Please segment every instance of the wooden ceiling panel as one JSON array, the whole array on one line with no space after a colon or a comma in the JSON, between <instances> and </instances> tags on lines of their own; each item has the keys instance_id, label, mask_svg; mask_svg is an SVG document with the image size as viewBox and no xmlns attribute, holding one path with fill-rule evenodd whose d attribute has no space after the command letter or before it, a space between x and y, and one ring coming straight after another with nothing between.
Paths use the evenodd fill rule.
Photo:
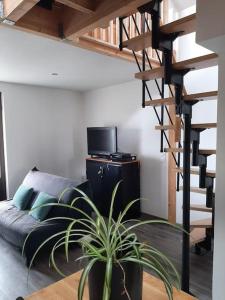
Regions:
<instances>
[{"instance_id":1,"label":"wooden ceiling panel","mask_svg":"<svg viewBox=\"0 0 225 300\"><path fill-rule=\"evenodd\" d=\"M138 7L148 2L150 0L54 0L52 7L45 7L43 1L43 5L37 5L40 0L3 0L5 7L5 18L15 22L14 28L39 35L58 40L61 40L72 45L88 49L111 56L115 56L130 61L134 61L134 59L131 52L127 51L120 52L117 46L106 43L86 37L83 35L99 27L107 28L110 21L121 16L129 15L132 12L136 11ZM155 68L159 67L159 63L154 60L152 62ZM138 60L142 59L138 54Z\"/></svg>"},{"instance_id":2,"label":"wooden ceiling panel","mask_svg":"<svg viewBox=\"0 0 225 300\"><path fill-rule=\"evenodd\" d=\"M84 13L91 14L95 13L94 12L95 6L95 2L92 0L57 0L57 2L58 2L65 5L66 6Z\"/></svg>"},{"instance_id":3,"label":"wooden ceiling panel","mask_svg":"<svg viewBox=\"0 0 225 300\"><path fill-rule=\"evenodd\" d=\"M148 0L105 0L101 2L96 4L96 8L94 13L90 15L78 14L75 10L71 11L67 7L63 15L63 20L65 32L65 37L69 38L74 35L77 36L81 36L91 31L96 28L100 27L104 27L106 23L115 18L126 15L127 13L150 1Z\"/></svg>"},{"instance_id":4,"label":"wooden ceiling panel","mask_svg":"<svg viewBox=\"0 0 225 300\"><path fill-rule=\"evenodd\" d=\"M15 22L19 20L21 18L33 7L40 1L38 0L3 0L4 14L4 18L5 18L11 21Z\"/></svg>"},{"instance_id":5,"label":"wooden ceiling panel","mask_svg":"<svg viewBox=\"0 0 225 300\"><path fill-rule=\"evenodd\" d=\"M48 35L54 37L59 37L59 27L61 16L60 17L62 9L53 6L53 10L49 10L42 8L38 6L35 6L22 18L17 22L16 21L16 26L19 27L24 28L24 29L36 32L40 34Z\"/></svg>"}]
</instances>

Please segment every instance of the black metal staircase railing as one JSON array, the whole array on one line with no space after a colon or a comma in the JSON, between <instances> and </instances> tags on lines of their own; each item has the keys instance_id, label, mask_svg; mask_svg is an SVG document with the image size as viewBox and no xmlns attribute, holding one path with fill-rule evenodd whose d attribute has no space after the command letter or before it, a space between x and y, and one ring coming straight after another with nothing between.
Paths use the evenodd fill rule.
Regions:
<instances>
[{"instance_id":1,"label":"black metal staircase railing","mask_svg":"<svg viewBox=\"0 0 225 300\"><path fill-rule=\"evenodd\" d=\"M136 54L134 50L132 50L133 55L137 64L139 72L145 71L146 67L146 60L151 70L153 69L147 50L143 49L142 54L142 67ZM167 106L163 105L161 108L161 113L160 115L154 106L153 108L158 121L159 125L164 125L164 116L165 118L164 108L166 112L171 125L174 125L173 121L170 114ZM119 47L122 52L123 48L123 34L124 32L128 41L130 38L126 28L124 25L123 20L127 17L119 17L120 29L120 40ZM150 100L153 100L151 93L146 80L142 80L142 107L145 108L146 92ZM160 151L164 153L163 138L166 140L168 147L171 147L168 136L163 129L161 132L161 140ZM163 100L165 94L164 85L164 80L162 80L161 87L157 79L154 80L160 96ZM172 155L175 163L177 167L180 167L179 159L180 153L178 153L178 161L175 156L173 152ZM135 18L131 16L138 34L138 35L142 35L137 25ZM163 65L159 54L156 48L157 56L159 60L160 65ZM173 96L173 92L171 87L169 87L171 95ZM177 182L177 190L179 187L179 180ZM178 177L183 174L178 173L177 175ZM146 21L145 17L143 25ZM179 148L181 145L179 141ZM150 32L150 28L148 27L148 28Z\"/></svg>"},{"instance_id":2,"label":"black metal staircase railing","mask_svg":"<svg viewBox=\"0 0 225 300\"><path fill-rule=\"evenodd\" d=\"M172 120L167 106L166 105L162 105L161 108L161 125L165 124L164 123L164 110L166 110L167 115L169 118L171 124L173 125L173 121ZM159 49L154 49L156 53L158 60L161 66L165 65L165 64L160 57L158 50ZM179 191L180 183L180 176L183 178L182 174L178 173L177 174L177 182L176 187L177 185L177 191ZM164 151L163 142L163 130L161 130L161 136L160 151L162 152ZM180 161L181 155L179 151L177 154L178 157L176 166L179 168L180 166ZM170 93L172 97L174 97L174 93L172 89L170 84L168 84L169 92ZM165 78L162 78L162 83L163 95L164 95ZM145 23L149 32L151 32L151 30L146 18L145 19ZM182 148L181 142L179 140L178 144L178 148ZM181 124L184 125L183 122L182 118L181 120ZM161 97L163 98L165 97Z\"/></svg>"},{"instance_id":3,"label":"black metal staircase railing","mask_svg":"<svg viewBox=\"0 0 225 300\"><path fill-rule=\"evenodd\" d=\"M153 69L149 56L145 48L142 51L142 68L134 50L132 52L139 70L138 72L145 71L146 65L146 60L151 70ZM161 105L161 111L160 116L155 107L153 107L156 116L158 121L159 125L164 125L165 115L165 111L171 125L174 125L173 121L169 112L167 105ZM123 48L123 32L129 41L130 37L126 28L123 21L127 17L120 17L119 20L120 35L120 40L119 47L122 52ZM146 80L142 80L142 107L145 108L146 92L147 92L149 99L153 100ZM169 148L172 147L165 131L166 130L161 130L160 148L160 152L164 152L164 137ZM161 89L159 83L157 79L154 80L155 83L160 96L163 99L165 96L165 88L164 90L165 82L163 77L161 84ZM145 27L150 33L151 31L148 22L144 14L142 14L142 29L141 27L142 34L146 32ZM180 168L181 155L178 151L177 156L177 160L174 153L171 153L177 168ZM137 33L140 37L141 33L138 27L137 22L133 15L131 15ZM179 191L180 183L180 177L183 178L182 174L178 172L177 177L176 190ZM154 49L159 62L161 66L163 66L163 62L159 54L158 49ZM174 97L174 93L170 85L168 85L169 91L172 97ZM182 148L180 140L177 147ZM183 120L181 120L182 124L183 126Z\"/></svg>"},{"instance_id":4,"label":"black metal staircase railing","mask_svg":"<svg viewBox=\"0 0 225 300\"><path fill-rule=\"evenodd\" d=\"M214 195L213 191L214 183L214 178L208 176L206 171L208 154L200 154L199 149L201 132L206 129L192 128L192 108L198 101L185 102L183 99L184 81L184 76L190 71L189 69L177 70L173 69L173 42L182 32L176 32L168 34L161 32L160 27L160 22L161 16L160 5L163 0L153 0L137 9L142 14L142 24L141 33L138 27L135 19L132 15L132 19L138 35L144 34L146 31L151 31L152 37L152 47L155 51L160 65L164 67L164 75L161 81L161 88L157 79L154 79L157 88L161 98L165 99L165 85L167 84L171 95L175 98L176 115L183 117L182 124L184 130L183 143L183 227L185 231L183 234L182 253L182 289L189 294L190 270L190 236L185 232L190 232L190 185L191 163L191 147L192 149L192 166L199 166L200 175L199 178L199 187L207 189L206 198L206 206L211 208L214 212ZM145 47L142 51L142 67L134 50L132 52L135 58L139 71L142 72L146 70L146 61L151 71L153 68ZM167 105L162 105L160 115L154 106L153 106L159 125L164 125L165 115L169 120L171 125L174 125L169 111ZM146 80L142 80L142 106L144 109L147 94L150 100L153 100ZM129 41L130 38L123 21L126 17L120 18L120 50L123 50L123 32L126 37ZM211 238L213 234L212 229L206 229L206 240L197 245L202 246L206 249L211 249ZM165 138L169 148L171 148L170 142L165 131L162 127L161 136L160 150L164 151L163 143ZM180 167L180 153L178 150L178 160L172 151L173 158L178 168ZM146 12L152 16L152 27L151 29L145 16ZM178 172L177 183L177 188L179 191L179 174ZM177 145L180 149L182 146L180 140ZM174 94L170 84L174 86L175 93ZM158 51L162 51L162 60L161 57ZM212 214L213 218L214 223L214 214Z\"/></svg>"}]
</instances>

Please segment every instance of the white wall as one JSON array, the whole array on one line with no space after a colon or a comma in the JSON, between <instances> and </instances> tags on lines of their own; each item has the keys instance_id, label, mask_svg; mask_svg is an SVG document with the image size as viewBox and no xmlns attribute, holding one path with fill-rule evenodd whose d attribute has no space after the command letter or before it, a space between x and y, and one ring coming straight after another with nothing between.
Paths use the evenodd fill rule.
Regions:
<instances>
[{"instance_id":1,"label":"white wall","mask_svg":"<svg viewBox=\"0 0 225 300\"><path fill-rule=\"evenodd\" d=\"M82 94L64 90L5 83L0 83L0 91L2 92L5 128L6 164L8 191L10 196L12 196L28 170L35 166L46 172L74 178L83 178L85 174L85 160L87 153L86 126L109 126L114 125L118 127L118 141L119 151L136 153L141 161L141 187L142 197L148 199L142 202L142 210L147 213L167 218L167 168L166 155L160 153L160 132L153 129L158 123L152 108L141 109L141 81L133 81L127 83L93 91ZM154 98L159 98L154 83L149 85Z\"/></svg>"},{"instance_id":2,"label":"white wall","mask_svg":"<svg viewBox=\"0 0 225 300\"><path fill-rule=\"evenodd\" d=\"M214 245L214 249L213 282L213 300L224 300L225 286L224 287L225 274L224 253L225 251L225 236L224 232L225 224L225 203L224 199L225 191L224 185L225 171L224 165L225 159L224 152L225 154L225 140L224 136L225 120L225 87L224 89L225 73L224 71L225 67L225 53L220 56L219 63L219 84L218 119L218 131L217 154L217 163L216 167L217 181L216 191L215 208L215 226Z\"/></svg>"},{"instance_id":3,"label":"white wall","mask_svg":"<svg viewBox=\"0 0 225 300\"><path fill-rule=\"evenodd\" d=\"M80 112L82 108L81 95L70 91L13 84L0 83L0 91L2 92L5 128L6 163L9 195L12 196L25 175L32 167L37 166L40 170L55 174L76 178L80 177L82 165L81 157L80 130L82 116Z\"/></svg>"},{"instance_id":4,"label":"white wall","mask_svg":"<svg viewBox=\"0 0 225 300\"><path fill-rule=\"evenodd\" d=\"M141 81L132 81L127 83L97 90L88 92L84 94L84 104L85 122L86 126L110 126L114 125L118 127L118 141L119 151L136 153L141 162L141 196L149 200L142 201L142 211L151 214L167 218L167 164L165 154L161 154L159 150L160 144L160 133L154 129L157 122L155 115L152 108L141 109ZM153 82L150 89L153 96L158 97L154 84ZM84 133L85 138L84 143L84 152L87 153L86 144L86 129Z\"/></svg>"},{"instance_id":5,"label":"white wall","mask_svg":"<svg viewBox=\"0 0 225 300\"><path fill-rule=\"evenodd\" d=\"M213 300L223 300L224 298L225 289L224 284L225 280L224 263L225 241L225 236L224 232L225 224L225 203L224 198L225 190L224 186L225 170L225 140L224 136L225 120L225 88L224 84L225 80L225 53L222 55L220 55L219 64L219 88L218 111L218 128L217 157L216 171L217 181L216 189L215 212L215 228L214 245L214 249L213 282Z\"/></svg>"},{"instance_id":6,"label":"white wall","mask_svg":"<svg viewBox=\"0 0 225 300\"><path fill-rule=\"evenodd\" d=\"M225 280L225 267L224 263L225 241L224 229L225 227L225 200L224 202L225 187L224 183L225 171L224 165L225 159L224 155L225 151L225 141L224 137L225 119L225 87L224 83L225 79L225 52L224 48L225 42L225 21L224 14L225 4L223 0L217 0L213 1L207 0L198 0L197 5L197 39L200 44L219 54L219 87L218 91L219 95L218 100L218 123L217 160L216 168L217 182L216 188L215 211L214 256L213 267L213 293L212 300L224 300L225 288L224 282Z\"/></svg>"},{"instance_id":7,"label":"white wall","mask_svg":"<svg viewBox=\"0 0 225 300\"><path fill-rule=\"evenodd\" d=\"M209 49L213 49L214 52L219 53L224 50L225 44L225 28L224 24L225 24L224 20L225 2L222 0L216 0L212 1L204 0L198 0L197 3L197 42L202 45ZM209 46L210 43L210 48Z\"/></svg>"}]
</instances>

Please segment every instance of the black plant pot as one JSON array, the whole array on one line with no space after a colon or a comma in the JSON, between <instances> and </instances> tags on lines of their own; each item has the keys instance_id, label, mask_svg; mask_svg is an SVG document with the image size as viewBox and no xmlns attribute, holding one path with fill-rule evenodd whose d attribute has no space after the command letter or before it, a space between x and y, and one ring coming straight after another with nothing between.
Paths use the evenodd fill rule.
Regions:
<instances>
[{"instance_id":1,"label":"black plant pot","mask_svg":"<svg viewBox=\"0 0 225 300\"><path fill-rule=\"evenodd\" d=\"M128 300L129 298L125 292L125 288L129 295L131 300L141 300L142 298L143 269L140 265L132 262L127 262L122 264L123 269L125 273L125 286L124 283L124 274L120 266L116 264L113 267L111 286L111 295L110 300ZM96 262L92 268L89 274L88 280L89 286L89 300L102 300L104 283L106 263L102 262Z\"/></svg>"}]
</instances>

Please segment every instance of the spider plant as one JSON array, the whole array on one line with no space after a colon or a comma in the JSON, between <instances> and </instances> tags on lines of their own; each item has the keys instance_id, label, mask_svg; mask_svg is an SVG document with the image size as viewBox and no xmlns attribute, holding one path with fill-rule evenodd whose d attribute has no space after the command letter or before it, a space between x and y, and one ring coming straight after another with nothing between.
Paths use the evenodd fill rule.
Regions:
<instances>
[{"instance_id":1,"label":"spider plant","mask_svg":"<svg viewBox=\"0 0 225 300\"><path fill-rule=\"evenodd\" d=\"M81 274L78 290L78 300L82 300L86 281L89 274L92 268L96 262L104 262L106 267L103 289L103 295L102 300L110 300L111 292L111 283L113 266L116 265L122 268L122 264L130 262L135 263L153 272L163 281L169 300L173 300L173 286L180 290L180 280L178 272L170 260L160 251L148 244L139 242L136 234L134 230L141 226L148 224L168 224L177 228L179 227L162 220L126 220L125 218L128 211L140 199L132 200L119 215L116 221L113 218L113 208L116 195L120 182L119 182L113 191L112 196L108 219L103 218L96 206L84 192L78 189L74 188L80 195L72 201L70 205L59 203L41 205L44 206L55 205L65 207L78 212L83 216L79 219L75 219L67 217L60 217L48 219L41 222L39 226L50 221L60 219L70 222L66 230L53 235L44 241L38 248L32 258L29 268L30 269L41 248L51 240L58 238L51 251L49 259L51 264L60 275L65 276L60 269L55 260L55 253L58 248L64 247L66 260L69 262L69 245L77 243L83 248L83 255L79 259L87 259L87 263ZM86 202L91 208L94 213L95 217L91 217L85 212L76 207L77 200ZM25 241L23 251L28 238L34 229L28 235ZM75 226L80 224L80 230ZM65 190L62 195L66 192Z\"/></svg>"}]
</instances>

